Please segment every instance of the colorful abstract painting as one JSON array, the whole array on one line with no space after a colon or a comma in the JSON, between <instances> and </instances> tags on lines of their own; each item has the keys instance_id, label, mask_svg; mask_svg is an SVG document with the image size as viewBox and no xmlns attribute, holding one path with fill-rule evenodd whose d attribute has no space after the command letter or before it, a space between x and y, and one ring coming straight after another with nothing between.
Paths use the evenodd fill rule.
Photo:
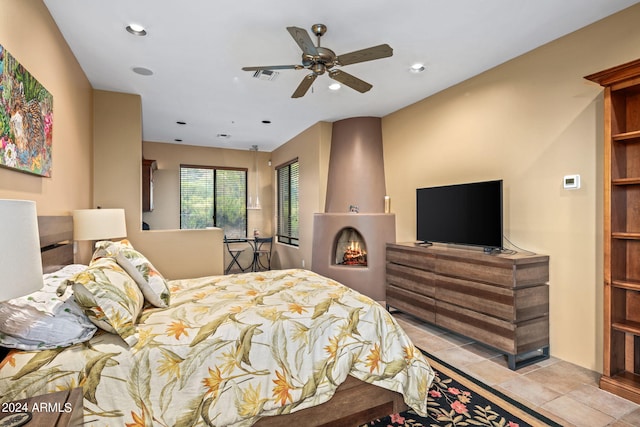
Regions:
<instances>
[{"instance_id":1,"label":"colorful abstract painting","mask_svg":"<svg viewBox=\"0 0 640 427\"><path fill-rule=\"evenodd\" d=\"M0 166L14 169L47 177L51 177L52 158L53 96L0 44Z\"/></svg>"}]
</instances>

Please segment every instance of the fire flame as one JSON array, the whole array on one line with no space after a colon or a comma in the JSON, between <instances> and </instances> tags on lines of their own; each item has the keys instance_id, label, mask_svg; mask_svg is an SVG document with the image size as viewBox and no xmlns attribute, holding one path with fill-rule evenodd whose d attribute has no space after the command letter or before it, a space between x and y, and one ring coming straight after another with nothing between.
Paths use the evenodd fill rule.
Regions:
<instances>
[{"instance_id":1,"label":"fire flame","mask_svg":"<svg viewBox=\"0 0 640 427\"><path fill-rule=\"evenodd\" d=\"M360 242L356 241L350 241L348 246L346 248L343 257L343 264L352 265L367 265L366 255L366 251L360 247Z\"/></svg>"}]
</instances>

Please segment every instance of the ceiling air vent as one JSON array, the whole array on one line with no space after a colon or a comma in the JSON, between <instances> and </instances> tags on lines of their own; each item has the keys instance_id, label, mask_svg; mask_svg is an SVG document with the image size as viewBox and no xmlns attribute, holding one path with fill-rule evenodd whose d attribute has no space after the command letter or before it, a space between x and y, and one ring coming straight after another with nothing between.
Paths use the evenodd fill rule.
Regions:
<instances>
[{"instance_id":1,"label":"ceiling air vent","mask_svg":"<svg viewBox=\"0 0 640 427\"><path fill-rule=\"evenodd\" d=\"M267 70L263 69L264 70L259 70L255 71L253 77L258 79L270 81L275 80L279 73L275 71L271 70Z\"/></svg>"}]
</instances>

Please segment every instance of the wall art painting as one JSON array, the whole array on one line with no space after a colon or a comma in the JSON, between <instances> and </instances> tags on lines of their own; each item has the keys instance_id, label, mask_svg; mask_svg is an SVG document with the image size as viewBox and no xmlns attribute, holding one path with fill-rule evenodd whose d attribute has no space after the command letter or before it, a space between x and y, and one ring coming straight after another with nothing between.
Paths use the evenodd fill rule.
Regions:
<instances>
[{"instance_id":1,"label":"wall art painting","mask_svg":"<svg viewBox=\"0 0 640 427\"><path fill-rule=\"evenodd\" d=\"M0 166L46 177L51 177L52 159L53 96L0 44Z\"/></svg>"}]
</instances>

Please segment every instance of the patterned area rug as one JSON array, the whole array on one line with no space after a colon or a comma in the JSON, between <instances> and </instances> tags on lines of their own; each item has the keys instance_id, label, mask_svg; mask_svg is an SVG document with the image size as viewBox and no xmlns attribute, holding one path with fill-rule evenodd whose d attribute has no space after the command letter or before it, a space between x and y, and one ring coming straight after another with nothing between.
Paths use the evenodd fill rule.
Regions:
<instances>
[{"instance_id":1,"label":"patterned area rug","mask_svg":"<svg viewBox=\"0 0 640 427\"><path fill-rule=\"evenodd\" d=\"M560 427L561 425L553 421L496 390L488 386L426 352L422 351L428 359L436 375L435 379L429 392L428 407L428 417L422 417L410 410L371 421L361 427L397 427L476 426L503 426L507 427L544 426Z\"/></svg>"}]
</instances>

